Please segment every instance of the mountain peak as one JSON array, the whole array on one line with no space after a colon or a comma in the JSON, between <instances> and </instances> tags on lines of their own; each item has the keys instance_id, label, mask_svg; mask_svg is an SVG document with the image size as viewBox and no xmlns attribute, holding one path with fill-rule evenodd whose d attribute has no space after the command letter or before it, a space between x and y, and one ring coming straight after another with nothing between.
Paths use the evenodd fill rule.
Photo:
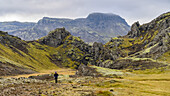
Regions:
<instances>
[{"instance_id":1,"label":"mountain peak","mask_svg":"<svg viewBox=\"0 0 170 96\"><path fill-rule=\"evenodd\" d=\"M124 19L118 15L111 13L91 13L91 15L90 13L86 19L92 22L96 22L96 23L100 21L108 22L117 23L121 23L127 25L125 26L129 26L125 20L126 19Z\"/></svg>"},{"instance_id":2,"label":"mountain peak","mask_svg":"<svg viewBox=\"0 0 170 96\"><path fill-rule=\"evenodd\" d=\"M116 18L120 18L120 16L110 13L92 13L88 15L87 19L92 20L96 19L94 18L101 20L112 20Z\"/></svg>"},{"instance_id":3,"label":"mountain peak","mask_svg":"<svg viewBox=\"0 0 170 96\"><path fill-rule=\"evenodd\" d=\"M38 40L41 44L45 44L53 47L57 47L62 44L63 44L63 40L68 36L71 34L69 32L64 29L66 28L58 28L53 31L49 32L50 33L46 36Z\"/></svg>"},{"instance_id":4,"label":"mountain peak","mask_svg":"<svg viewBox=\"0 0 170 96\"><path fill-rule=\"evenodd\" d=\"M105 16L103 15L108 16L118 16L118 15L111 13L106 13L94 12L95 13L91 13L87 16L94 15L102 15Z\"/></svg>"}]
</instances>

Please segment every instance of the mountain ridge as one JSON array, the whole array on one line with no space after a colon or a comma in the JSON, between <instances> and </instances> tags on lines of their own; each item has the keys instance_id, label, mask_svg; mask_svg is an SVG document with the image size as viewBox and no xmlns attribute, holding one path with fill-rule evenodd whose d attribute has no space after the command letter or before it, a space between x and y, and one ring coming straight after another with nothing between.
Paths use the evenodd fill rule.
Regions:
<instances>
[{"instance_id":1,"label":"mountain ridge","mask_svg":"<svg viewBox=\"0 0 170 96\"><path fill-rule=\"evenodd\" d=\"M9 34L17 36L23 39L24 40L35 40L47 35L48 33L49 32L56 29L56 28L60 28L64 27L74 36L80 37L86 42L100 42L105 43L110 40L111 37L114 37L120 35L126 35L128 30L130 26L128 25L124 19L117 15L112 14L100 13L93 13L91 14L90 14L85 18L70 19L64 18L54 18L44 17L37 22L33 27L24 29L15 30L9 33ZM3 30L1 31L5 31L7 30Z\"/></svg>"},{"instance_id":2,"label":"mountain ridge","mask_svg":"<svg viewBox=\"0 0 170 96\"><path fill-rule=\"evenodd\" d=\"M9 33L14 31L15 30L21 29L25 29L33 27L35 24L34 22L22 22L16 21L12 21L10 22L0 22L0 30L2 31L9 32Z\"/></svg>"}]
</instances>

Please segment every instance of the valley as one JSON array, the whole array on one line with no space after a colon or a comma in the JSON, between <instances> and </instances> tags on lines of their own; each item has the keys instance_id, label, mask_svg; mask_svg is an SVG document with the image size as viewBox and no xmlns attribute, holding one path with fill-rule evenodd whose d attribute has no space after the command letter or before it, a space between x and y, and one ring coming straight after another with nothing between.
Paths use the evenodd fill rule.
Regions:
<instances>
[{"instance_id":1,"label":"valley","mask_svg":"<svg viewBox=\"0 0 170 96\"><path fill-rule=\"evenodd\" d=\"M164 71L157 73L140 73L140 71L129 72L125 73L127 72L123 70L120 72L124 73L120 76L115 76L121 74L116 74L118 70L114 70L97 67L103 74L104 76L104 72L108 74L108 71L113 74L101 77L93 77L89 76L77 77L69 77L69 75L74 75L76 71L71 69L56 69L56 70L59 74L59 82L58 84L54 83L54 80L43 80L27 78L30 76L41 75L43 78L43 74L51 74L55 72L50 71L44 72L46 73L41 73L25 75L10 77L4 77L0 79L0 86L1 90L0 95L5 96L7 95L10 96L13 94L18 95L26 95L33 96L37 95L46 96L57 96L59 95L66 96L116 96L146 96L169 96L170 92L169 86L170 82L170 71ZM3 82L7 82L6 83L2 85Z\"/></svg>"},{"instance_id":2,"label":"valley","mask_svg":"<svg viewBox=\"0 0 170 96\"><path fill-rule=\"evenodd\" d=\"M124 36L119 36L112 38L108 42L104 44L100 42L94 42L93 44L89 44L81 39L81 37L77 37L72 35L66 28L57 28L51 31L43 37L36 39L38 40L26 41L20 38L12 35L10 35L6 32L0 31L0 95L3 96L73 96L170 96L170 86L169 88L170 80L170 18L170 12L162 14L148 23L142 25L138 22L136 22L131 26L131 30ZM55 84L53 75L56 70L59 74L58 82L59 83ZM98 20L96 14L93 14L87 18L93 20ZM104 15L100 16L100 20ZM33 26L28 24L28 27ZM112 18L113 13L110 18Z\"/></svg>"}]
</instances>

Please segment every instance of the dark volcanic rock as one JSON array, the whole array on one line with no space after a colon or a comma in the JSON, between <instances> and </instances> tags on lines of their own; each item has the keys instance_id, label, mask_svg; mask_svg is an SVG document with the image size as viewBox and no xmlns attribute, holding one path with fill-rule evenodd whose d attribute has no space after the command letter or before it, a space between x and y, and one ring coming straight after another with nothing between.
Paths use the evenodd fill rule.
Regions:
<instances>
[{"instance_id":1,"label":"dark volcanic rock","mask_svg":"<svg viewBox=\"0 0 170 96\"><path fill-rule=\"evenodd\" d=\"M87 66L83 64L81 64L78 68L78 70L75 75L80 76L92 76L96 77L97 76L102 76L94 69L96 68L92 68Z\"/></svg>"},{"instance_id":2,"label":"dark volcanic rock","mask_svg":"<svg viewBox=\"0 0 170 96\"><path fill-rule=\"evenodd\" d=\"M124 36L117 38L113 38L105 45L107 49L111 50L110 53L111 54L115 53L113 52L117 52L120 54L115 54L115 58L116 56L117 58L113 60L109 59L105 59L101 61L103 62L98 63L97 62L98 66L110 68L119 69L124 69L128 68L133 69L145 69L158 68L166 65L162 64L158 63L160 62L153 62L152 59L159 59L159 57L163 58L162 55L165 56L162 54L166 54L166 56L164 58L169 59L167 56L169 54L165 53L170 51L170 12L166 12L168 13L165 13L148 23L141 25L140 26L139 22L136 22L132 25L131 30L126 36ZM121 58L127 57L127 56L132 59L123 59ZM144 60L147 58L149 58L148 60ZM120 56L120 60L118 58L119 58Z\"/></svg>"},{"instance_id":3,"label":"dark volcanic rock","mask_svg":"<svg viewBox=\"0 0 170 96\"><path fill-rule=\"evenodd\" d=\"M166 64L162 64L157 62L154 62L148 59L149 60L137 60L127 59L123 59L121 60L117 60L111 63L109 61L108 64L104 63L105 64L101 64L98 66L114 69L127 69L142 70L155 68L158 68L168 66Z\"/></svg>"},{"instance_id":4,"label":"dark volcanic rock","mask_svg":"<svg viewBox=\"0 0 170 96\"><path fill-rule=\"evenodd\" d=\"M92 52L94 58L97 62L97 66L100 62L101 63L104 61L109 59L110 60L116 60L119 56L120 52L119 54L119 51L113 51L108 49L104 47L102 43L98 43L96 41L93 45L92 50L93 54Z\"/></svg>"},{"instance_id":5,"label":"dark volcanic rock","mask_svg":"<svg viewBox=\"0 0 170 96\"><path fill-rule=\"evenodd\" d=\"M69 32L64 29L66 28L59 28L55 30L50 32L48 35L38 40L41 44L45 44L53 47L57 47L62 44L64 43L64 39L71 34Z\"/></svg>"},{"instance_id":6,"label":"dark volcanic rock","mask_svg":"<svg viewBox=\"0 0 170 96\"><path fill-rule=\"evenodd\" d=\"M170 12L167 12L158 17L150 22L143 25L140 25L139 22L136 22L132 25L131 30L127 35L127 37L134 38L139 37L137 38L141 38L142 43L140 44L133 45L133 49L134 48L136 52L138 52L146 48L144 47L150 48L149 52L148 52L141 54L137 54L135 55L139 58L150 58L157 59L163 54L168 51L169 51L170 47Z\"/></svg>"},{"instance_id":7,"label":"dark volcanic rock","mask_svg":"<svg viewBox=\"0 0 170 96\"><path fill-rule=\"evenodd\" d=\"M139 22L135 22L132 26L131 28L131 32L130 30L128 34L130 38L132 38L137 37L141 35L141 33L139 29L139 25L140 26Z\"/></svg>"}]
</instances>

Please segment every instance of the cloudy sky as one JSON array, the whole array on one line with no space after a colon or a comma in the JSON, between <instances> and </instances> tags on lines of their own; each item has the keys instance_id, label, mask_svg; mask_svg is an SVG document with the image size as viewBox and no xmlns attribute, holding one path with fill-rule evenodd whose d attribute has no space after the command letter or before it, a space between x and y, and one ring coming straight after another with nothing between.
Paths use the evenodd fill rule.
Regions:
<instances>
[{"instance_id":1,"label":"cloudy sky","mask_svg":"<svg viewBox=\"0 0 170 96\"><path fill-rule=\"evenodd\" d=\"M25 21L29 21L36 22L43 17L47 17L73 18L71 19L78 18L83 18L87 17L88 14L93 12L112 13L119 15L125 19L128 23L130 26L133 22L138 21L142 24L150 21L158 16L163 13L170 11L170 0L0 0L0 21L20 21L24 22Z\"/></svg>"}]
</instances>

